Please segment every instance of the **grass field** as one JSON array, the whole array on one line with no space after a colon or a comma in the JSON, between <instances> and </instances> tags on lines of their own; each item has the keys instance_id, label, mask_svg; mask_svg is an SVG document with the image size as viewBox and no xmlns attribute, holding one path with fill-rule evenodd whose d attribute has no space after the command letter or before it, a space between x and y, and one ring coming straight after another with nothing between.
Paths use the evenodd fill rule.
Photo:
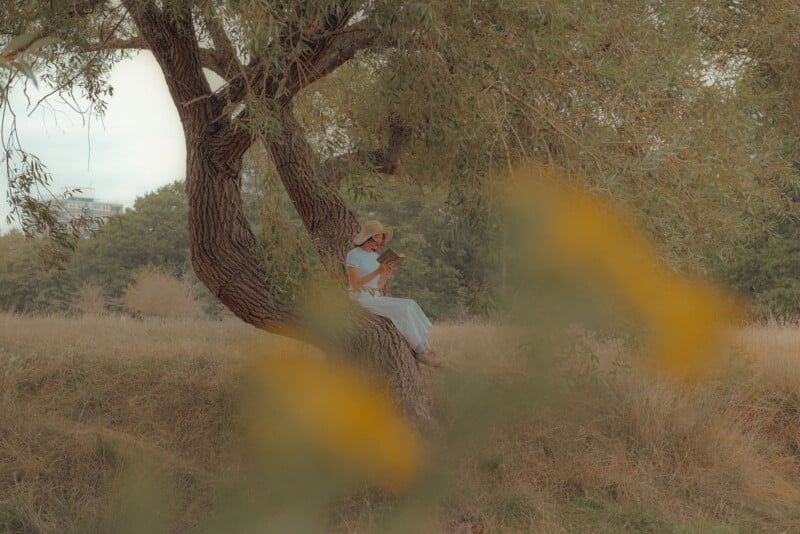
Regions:
<instances>
[{"instance_id":1,"label":"grass field","mask_svg":"<svg viewBox=\"0 0 800 534\"><path fill-rule=\"evenodd\" d=\"M622 344L575 331L577 349L542 367L526 355L518 333L486 324L438 324L431 339L449 365L445 370L424 369L443 430L429 439L428 461L418 482L398 495L386 494L354 479L335 487L310 459L304 476L297 475L294 463L270 457L271 485L259 487L259 465L247 447L247 421L242 409L256 344L263 351L299 351L299 347L235 321L137 321L111 317L39 318L0 315L0 532L276 532L325 530L335 532L654 532L800 532L800 328L793 325L752 326L739 332L726 364L712 379L691 385L662 382L636 369Z\"/></svg>"}]
</instances>

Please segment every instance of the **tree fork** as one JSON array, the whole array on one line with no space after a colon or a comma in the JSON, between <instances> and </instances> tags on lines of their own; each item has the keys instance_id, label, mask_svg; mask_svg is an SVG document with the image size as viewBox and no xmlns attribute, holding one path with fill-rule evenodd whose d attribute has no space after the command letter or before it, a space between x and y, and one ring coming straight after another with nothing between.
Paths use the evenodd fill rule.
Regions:
<instances>
[{"instance_id":1,"label":"tree fork","mask_svg":"<svg viewBox=\"0 0 800 534\"><path fill-rule=\"evenodd\" d=\"M253 136L236 127L213 98L202 68L200 50L189 13L166 15L152 2L143 4L130 0L126 3L142 36L158 61L184 129L187 154L186 188L189 207L189 228L192 263L199 279L240 319L262 329L295 337L301 332L313 333L313 327L302 325L298 311L279 304L259 253L257 241L243 213L241 195L241 168L243 155L253 141ZM279 114L284 130L279 139L265 134L265 141L272 154L282 180L305 225L326 268L344 281L343 260L358 225L356 218L336 192L322 183L315 174L316 158L292 112L291 101L283 102ZM343 343L344 349L375 374L381 376L401 409L420 425L431 423L431 403L425 390L418 366L409 346L390 321L356 309L356 319Z\"/></svg>"}]
</instances>

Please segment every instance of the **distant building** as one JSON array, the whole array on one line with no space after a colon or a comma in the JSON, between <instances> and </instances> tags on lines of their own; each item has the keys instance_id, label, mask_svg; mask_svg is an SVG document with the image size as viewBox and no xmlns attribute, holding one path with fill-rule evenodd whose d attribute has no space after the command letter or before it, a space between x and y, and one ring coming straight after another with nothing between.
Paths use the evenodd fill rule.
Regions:
<instances>
[{"instance_id":1,"label":"distant building","mask_svg":"<svg viewBox=\"0 0 800 534\"><path fill-rule=\"evenodd\" d=\"M104 202L88 197L80 197L74 196L66 200L60 202L61 210L62 215L67 219L77 218L82 216L103 218L105 219L123 213L123 205L114 203Z\"/></svg>"},{"instance_id":2,"label":"distant building","mask_svg":"<svg viewBox=\"0 0 800 534\"><path fill-rule=\"evenodd\" d=\"M61 222L68 222L83 217L100 219L104 221L116 215L122 214L124 209L122 204L106 202L98 200L89 195L83 193L66 199L60 200L56 203L58 211L58 217Z\"/></svg>"}]
</instances>

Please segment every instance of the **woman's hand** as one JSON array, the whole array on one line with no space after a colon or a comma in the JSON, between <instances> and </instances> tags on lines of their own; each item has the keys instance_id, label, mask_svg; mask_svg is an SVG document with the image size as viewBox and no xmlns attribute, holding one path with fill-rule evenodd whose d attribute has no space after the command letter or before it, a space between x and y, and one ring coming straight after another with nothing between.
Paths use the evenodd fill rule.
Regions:
<instances>
[{"instance_id":1,"label":"woman's hand","mask_svg":"<svg viewBox=\"0 0 800 534\"><path fill-rule=\"evenodd\" d=\"M380 264L378 269L379 273L383 276L390 276L393 271L395 267L395 262L386 262Z\"/></svg>"},{"instance_id":2,"label":"woman's hand","mask_svg":"<svg viewBox=\"0 0 800 534\"><path fill-rule=\"evenodd\" d=\"M377 270L379 274L378 287L382 289L390 277L396 265L395 262L386 262L381 264L380 264Z\"/></svg>"}]
</instances>

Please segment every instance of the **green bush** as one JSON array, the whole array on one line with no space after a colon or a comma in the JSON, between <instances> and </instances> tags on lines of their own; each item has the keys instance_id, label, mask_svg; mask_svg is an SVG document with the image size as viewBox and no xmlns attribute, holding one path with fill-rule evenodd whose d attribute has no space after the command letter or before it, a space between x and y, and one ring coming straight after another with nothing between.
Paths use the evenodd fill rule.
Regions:
<instances>
[{"instance_id":1,"label":"green bush","mask_svg":"<svg viewBox=\"0 0 800 534\"><path fill-rule=\"evenodd\" d=\"M748 298L752 315L759 319L777 318L782 319L800 319L800 281L797 276L800 271L800 231L788 224L778 230L777 235L764 236L746 248L734 260L718 266L718 274L724 284Z\"/></svg>"}]
</instances>

